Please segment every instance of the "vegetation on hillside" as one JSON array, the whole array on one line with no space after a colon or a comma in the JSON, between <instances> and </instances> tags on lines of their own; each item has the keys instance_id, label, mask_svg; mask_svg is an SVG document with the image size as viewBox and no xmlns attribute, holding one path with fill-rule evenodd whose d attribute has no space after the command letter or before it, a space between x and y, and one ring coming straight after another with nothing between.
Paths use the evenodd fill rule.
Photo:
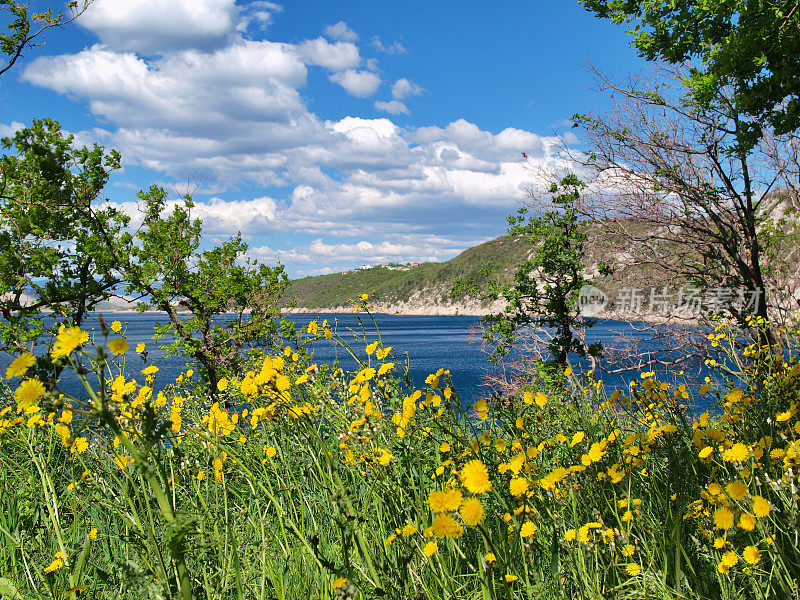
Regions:
<instances>
[{"instance_id":1,"label":"vegetation on hillside","mask_svg":"<svg viewBox=\"0 0 800 600\"><path fill-rule=\"evenodd\" d=\"M417 296L419 303L446 304L452 303L451 290L458 279L471 277L479 281L487 281L493 278L509 281L513 278L514 267L525 258L530 249L521 238L504 236L466 250L451 260L441 263L427 262L404 271L379 267L342 273L309 277L291 281L284 296L285 302L294 302L296 306L312 309L342 307L365 291L370 291L372 302L389 304L406 302Z\"/></svg>"}]
</instances>

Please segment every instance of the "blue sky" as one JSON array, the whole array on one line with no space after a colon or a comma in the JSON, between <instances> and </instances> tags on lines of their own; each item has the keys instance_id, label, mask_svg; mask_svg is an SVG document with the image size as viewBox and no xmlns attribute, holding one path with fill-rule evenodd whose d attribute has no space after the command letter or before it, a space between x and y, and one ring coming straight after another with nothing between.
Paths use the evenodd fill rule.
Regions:
<instances>
[{"instance_id":1,"label":"blue sky","mask_svg":"<svg viewBox=\"0 0 800 600\"><path fill-rule=\"evenodd\" d=\"M288 3L223 0L96 0L78 22L48 36L44 46L30 50L16 67L0 80L0 134L5 135L38 117L51 116L82 143L98 142L121 151L125 169L113 175L106 198L136 216L135 192L155 181L177 195L192 190L209 243L241 231L258 261L285 264L290 277L330 272L365 264L449 259L463 249L503 234L506 215L513 212L541 171L568 167L558 148L557 134L571 134L566 121L573 113L605 108L606 100L592 91L586 61L622 76L641 65L622 28L591 17L576 1L536 2L409 1L402 3L324 0Z\"/></svg>"}]
</instances>

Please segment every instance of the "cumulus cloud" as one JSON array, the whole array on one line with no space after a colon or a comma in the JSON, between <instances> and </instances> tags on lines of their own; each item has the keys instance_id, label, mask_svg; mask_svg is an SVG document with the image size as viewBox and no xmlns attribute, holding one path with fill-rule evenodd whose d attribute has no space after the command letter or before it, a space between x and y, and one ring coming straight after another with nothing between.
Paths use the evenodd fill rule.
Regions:
<instances>
[{"instance_id":1,"label":"cumulus cloud","mask_svg":"<svg viewBox=\"0 0 800 600\"><path fill-rule=\"evenodd\" d=\"M221 0L197 0L197 13L218 16L162 54L145 40L150 22L130 7L128 22L93 23L104 42L74 54L37 58L22 72L25 81L86 102L90 112L104 121L103 127L75 133L86 144L94 140L121 151L126 163L156 170L165 180L188 181L201 186L195 214L203 219L210 236L243 232L258 247L269 248L259 237L269 233L315 237L320 242L271 251L275 260L316 263L317 269L349 261L380 262L387 260L445 260L484 235L488 214L497 216L499 234L505 217L531 184L531 174L521 156L524 151L536 165L546 169L564 164L554 140L515 127L493 132L460 118L443 127L403 128L389 117L370 119L352 116L326 121L311 111L304 93L310 69L326 69L330 80L358 98L374 95L382 83L376 60L364 60L346 24L338 23L325 30L326 37L283 43L245 38L235 27L248 17L265 24L278 7L266 2L256 6L264 16ZM391 115L409 114L403 99L423 93L422 88L407 78L394 80L391 100L374 102L375 108ZM158 9L182 14L195 5L187 0L158 3ZM446 221L447 230L464 232L461 240L433 240ZM238 189L271 185L269 193L256 191L249 197L238 196ZM0 134L10 135L19 124L0 125ZM114 0L97 0L97 5L108 11ZM225 197L203 201L203 193ZM136 214L136 203L127 203L125 209ZM191 25L193 16L186 14L184 20Z\"/></svg>"},{"instance_id":2,"label":"cumulus cloud","mask_svg":"<svg viewBox=\"0 0 800 600\"><path fill-rule=\"evenodd\" d=\"M179 49L216 47L223 43L236 28L238 20L238 11L234 0L171 0L167 2L159 0L95 0L79 20L79 24L95 33L103 43L116 50L132 50L146 54L154 54Z\"/></svg>"},{"instance_id":3,"label":"cumulus cloud","mask_svg":"<svg viewBox=\"0 0 800 600\"><path fill-rule=\"evenodd\" d=\"M402 100L410 96L415 96L423 94L425 89L405 78L400 78L392 86L392 94L395 99Z\"/></svg>"},{"instance_id":4,"label":"cumulus cloud","mask_svg":"<svg viewBox=\"0 0 800 600\"><path fill-rule=\"evenodd\" d=\"M367 97L375 93L380 85L381 79L379 75L370 71L362 70L348 69L348 70L331 74L329 78L332 82L336 83L342 87L351 95L358 97Z\"/></svg>"},{"instance_id":5,"label":"cumulus cloud","mask_svg":"<svg viewBox=\"0 0 800 600\"><path fill-rule=\"evenodd\" d=\"M318 65L333 71L339 71L356 67L361 63L358 47L350 42L341 42L331 43L322 37L303 42L297 46L298 53L308 63Z\"/></svg>"},{"instance_id":6,"label":"cumulus cloud","mask_svg":"<svg viewBox=\"0 0 800 600\"><path fill-rule=\"evenodd\" d=\"M373 47L377 50L381 52L393 55L408 54L408 52L400 41L395 41L388 45L386 45L380 40L379 36L373 36L371 40Z\"/></svg>"},{"instance_id":7,"label":"cumulus cloud","mask_svg":"<svg viewBox=\"0 0 800 600\"><path fill-rule=\"evenodd\" d=\"M338 265L378 264L386 262L437 262L451 258L470 246L486 240L471 240L465 245L454 240L432 236L393 236L392 240L374 241L362 240L350 243L327 243L321 238L316 239L305 245L301 245L290 249L273 248L269 246L259 246L251 248L248 254L258 260L265 262L300 263L302 264L331 263ZM334 271L329 267L327 272Z\"/></svg>"},{"instance_id":8,"label":"cumulus cloud","mask_svg":"<svg viewBox=\"0 0 800 600\"><path fill-rule=\"evenodd\" d=\"M334 24L326 26L323 33L330 38L348 42L353 42L357 41L359 36L343 21L340 21Z\"/></svg>"},{"instance_id":9,"label":"cumulus cloud","mask_svg":"<svg viewBox=\"0 0 800 600\"><path fill-rule=\"evenodd\" d=\"M404 103L397 100L393 100L389 101L377 101L373 104L377 109L382 110L391 114L406 114L406 115L410 114L408 108Z\"/></svg>"}]
</instances>

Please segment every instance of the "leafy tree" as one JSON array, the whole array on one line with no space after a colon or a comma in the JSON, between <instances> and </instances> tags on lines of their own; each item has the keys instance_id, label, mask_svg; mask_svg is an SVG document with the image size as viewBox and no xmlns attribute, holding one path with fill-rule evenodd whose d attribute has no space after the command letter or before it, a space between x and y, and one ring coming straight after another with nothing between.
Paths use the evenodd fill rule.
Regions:
<instances>
[{"instance_id":1,"label":"leafy tree","mask_svg":"<svg viewBox=\"0 0 800 600\"><path fill-rule=\"evenodd\" d=\"M631 23L632 43L644 58L679 64L691 59L695 61L688 79L694 100L704 104L714 103L719 87L732 86L733 92L729 99L736 107L741 119L739 126L748 134L739 141L750 146L757 145L764 120L780 135L800 129L800 3L796 0L621 0L580 0L585 7L599 17L611 19L615 23Z\"/></svg>"},{"instance_id":2,"label":"leafy tree","mask_svg":"<svg viewBox=\"0 0 800 600\"><path fill-rule=\"evenodd\" d=\"M103 202L102 192L111 172L121 166L117 151L106 152L101 146L74 147L72 135L65 136L55 121L44 119L0 142L7 152L0 160L0 315L0 344L5 351L16 352L35 345L45 331L53 331L61 322L80 325L97 303L111 296L120 279L115 269L115 256L124 250L131 237L123 231L130 218ZM52 318L44 319L44 310L52 312Z\"/></svg>"},{"instance_id":3,"label":"leafy tree","mask_svg":"<svg viewBox=\"0 0 800 600\"><path fill-rule=\"evenodd\" d=\"M78 18L89 6L92 0L71 1L67 3L67 13L55 12L50 8L42 12L29 13L29 4L19 4L12 0L0 0L0 22L4 21L8 32L0 34L0 52L6 56L4 63L0 61L0 75L11 69L23 53L26 48L42 45L45 32L49 29L62 27Z\"/></svg>"},{"instance_id":4,"label":"leafy tree","mask_svg":"<svg viewBox=\"0 0 800 600\"><path fill-rule=\"evenodd\" d=\"M490 284L485 297L492 300L502 299L507 305L501 313L486 315L484 337L494 345L493 359L497 360L508 353L520 335L531 336L543 330L548 331L551 338L548 346L551 357L548 363L562 370L569 364L569 354L573 352L581 356L599 356L601 349L599 344L586 345L580 332L594 323L581 316L578 303L579 290L588 283L584 275L583 259L585 254L586 226L580 220L576 205L586 185L575 174L568 174L549 188L549 209L530 216L530 207L524 205L516 215L509 216L509 235L522 236L534 247L532 255L518 266L512 285ZM458 288L469 287L469 283L461 281Z\"/></svg>"},{"instance_id":5,"label":"leafy tree","mask_svg":"<svg viewBox=\"0 0 800 600\"><path fill-rule=\"evenodd\" d=\"M199 362L208 380L210 393L215 396L222 374L242 366L242 352L250 348L268 346L277 339L278 331L276 317L279 313L278 301L288 280L282 266L272 267L241 260L248 247L238 235L208 250L200 250L202 221L191 218L192 200L188 195L167 214L166 191L154 185L137 196L144 202L145 215L129 259L122 267L129 293L146 296L146 301L139 306L142 310L153 307L166 313L169 319L167 324L156 329L156 338L173 335L173 342L166 347L169 353L182 354Z\"/></svg>"}]
</instances>

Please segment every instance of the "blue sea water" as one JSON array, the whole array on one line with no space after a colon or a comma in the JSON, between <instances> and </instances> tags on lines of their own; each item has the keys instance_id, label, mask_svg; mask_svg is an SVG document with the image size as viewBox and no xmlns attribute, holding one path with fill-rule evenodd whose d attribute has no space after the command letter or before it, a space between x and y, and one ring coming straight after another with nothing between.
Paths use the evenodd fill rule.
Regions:
<instances>
[{"instance_id":1,"label":"blue sea water","mask_svg":"<svg viewBox=\"0 0 800 600\"><path fill-rule=\"evenodd\" d=\"M484 379L495 369L488 361L488 352L482 347L478 330L481 321L480 317L462 316L417 316L373 314L377 329L368 315L347 313L341 314L323 314L293 314L286 317L301 327L313 320L327 319L340 335L349 341L360 357L365 358L363 336L366 331L367 343L381 336L383 344L394 348L399 362L408 362L413 385L422 387L427 376L441 368L450 370L454 385L464 403L471 403L491 392ZM123 322L131 349L127 356L126 370L139 370L145 366L143 359L132 351L138 343L144 342L148 351L148 364L157 364L160 370L157 376L156 388L175 380L178 374L186 369L186 358L179 356L165 357L152 338L154 324L165 322L165 317L157 313L107 313L103 315L107 323L117 319ZM356 370L356 363L346 350L328 340L321 340L314 345L314 361L320 363L338 363L346 371ZM588 333L587 342L600 341L608 344L616 334L623 332L634 337L646 335L632 329L628 323L601 319ZM629 381L638 377L638 373L603 374L603 381L607 391L626 389ZM61 384L64 391L81 394L76 378L68 374ZM97 322L90 318L85 327Z\"/></svg>"}]
</instances>

